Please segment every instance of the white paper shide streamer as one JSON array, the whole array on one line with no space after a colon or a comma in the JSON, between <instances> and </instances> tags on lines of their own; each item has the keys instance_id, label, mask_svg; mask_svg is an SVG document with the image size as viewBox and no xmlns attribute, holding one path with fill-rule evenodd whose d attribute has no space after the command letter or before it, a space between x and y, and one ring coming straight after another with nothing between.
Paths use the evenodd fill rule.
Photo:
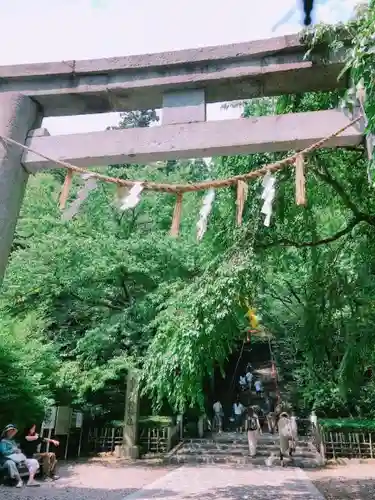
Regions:
<instances>
[{"instance_id":1,"label":"white paper shide streamer","mask_svg":"<svg viewBox=\"0 0 375 500\"><path fill-rule=\"evenodd\" d=\"M210 189L205 196L203 200L203 204L199 214L200 217L197 223L197 238L199 242L205 233L207 229L207 223L208 217L212 209L212 205L214 200L215 194L215 189Z\"/></svg>"},{"instance_id":2,"label":"white paper shide streamer","mask_svg":"<svg viewBox=\"0 0 375 500\"><path fill-rule=\"evenodd\" d=\"M91 191L97 188L97 180L90 174L84 174L80 176L84 180L84 184L77 194L77 198L73 201L67 209L63 211L62 216L62 220L70 220L78 213L79 209L82 204L86 199Z\"/></svg>"},{"instance_id":3,"label":"white paper shide streamer","mask_svg":"<svg viewBox=\"0 0 375 500\"><path fill-rule=\"evenodd\" d=\"M268 171L264 177L262 182L263 190L261 197L264 201L261 211L261 213L265 215L264 224L265 226L269 227L272 213L272 205L275 194L275 184L276 180L274 176Z\"/></svg>"},{"instance_id":4,"label":"white paper shide streamer","mask_svg":"<svg viewBox=\"0 0 375 500\"><path fill-rule=\"evenodd\" d=\"M199 242L202 239L207 229L207 225L208 217L212 209L212 205L215 197L215 189L209 189L203 199L203 203L199 215L200 217L197 223L197 238ZM211 172L213 161L212 157L204 157L202 159L206 166L209 173Z\"/></svg>"},{"instance_id":5,"label":"white paper shide streamer","mask_svg":"<svg viewBox=\"0 0 375 500\"><path fill-rule=\"evenodd\" d=\"M143 184L140 182L136 182L130 190L123 198L119 200L119 206L120 210L124 211L128 209L135 208L140 201L140 195L144 188Z\"/></svg>"}]
</instances>

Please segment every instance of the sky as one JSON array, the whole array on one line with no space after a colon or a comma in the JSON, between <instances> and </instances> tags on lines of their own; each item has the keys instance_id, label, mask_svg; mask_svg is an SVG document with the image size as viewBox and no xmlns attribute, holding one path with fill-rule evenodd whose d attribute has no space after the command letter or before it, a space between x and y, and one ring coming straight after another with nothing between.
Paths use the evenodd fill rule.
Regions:
<instances>
[{"instance_id":1,"label":"sky","mask_svg":"<svg viewBox=\"0 0 375 500\"><path fill-rule=\"evenodd\" d=\"M296 3L296 0L115 0L0 0L0 65L6 65L80 59L100 58L157 52L249 41L298 32L301 28L301 12L297 12L273 33L272 29ZM104 130L108 125L117 125L119 120L118 113L69 117L46 118L43 123L52 135ZM315 13L315 21L333 22L347 20L358 0L320 0ZM208 105L207 114L209 120L234 118L240 114L240 109L222 110L220 104Z\"/></svg>"}]
</instances>

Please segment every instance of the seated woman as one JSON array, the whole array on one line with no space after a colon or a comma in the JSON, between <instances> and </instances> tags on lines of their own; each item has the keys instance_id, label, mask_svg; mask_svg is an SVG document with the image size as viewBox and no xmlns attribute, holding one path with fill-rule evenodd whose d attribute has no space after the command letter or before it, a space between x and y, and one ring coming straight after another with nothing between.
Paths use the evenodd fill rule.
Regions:
<instances>
[{"instance_id":1,"label":"seated woman","mask_svg":"<svg viewBox=\"0 0 375 500\"><path fill-rule=\"evenodd\" d=\"M21 443L21 447L27 458L33 458L38 460L42 459L42 471L45 480L56 480L60 478L56 474L56 468L57 462L55 453L51 452L38 452L39 445L43 442L51 443L55 446L59 446L59 441L41 437L36 431L36 425L33 424L26 427L23 434L23 438Z\"/></svg>"},{"instance_id":2,"label":"seated woman","mask_svg":"<svg viewBox=\"0 0 375 500\"><path fill-rule=\"evenodd\" d=\"M5 427L2 433L0 443L0 453L6 460L5 464L7 467L11 477L17 480L17 487L21 487L23 483L22 482L16 464L24 462L28 468L29 474L29 478L26 486L40 486L40 484L34 480L35 475L39 468L39 464L37 460L33 458L27 458L22 452L16 443L14 438L18 431L14 425L10 424ZM13 462L15 466L11 466L10 462Z\"/></svg>"},{"instance_id":3,"label":"seated woman","mask_svg":"<svg viewBox=\"0 0 375 500\"><path fill-rule=\"evenodd\" d=\"M9 459L5 459L1 454L0 459L0 467L1 471L7 475L7 477L11 479L15 484L17 488L21 488L23 486L23 482L20 475L18 468L15 462Z\"/></svg>"}]
</instances>

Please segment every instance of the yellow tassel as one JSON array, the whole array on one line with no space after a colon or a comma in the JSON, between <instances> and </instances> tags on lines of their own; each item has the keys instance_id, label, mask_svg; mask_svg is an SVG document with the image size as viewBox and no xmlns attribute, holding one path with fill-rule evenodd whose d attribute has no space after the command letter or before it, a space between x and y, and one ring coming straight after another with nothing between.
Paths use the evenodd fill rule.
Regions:
<instances>
[{"instance_id":1,"label":"yellow tassel","mask_svg":"<svg viewBox=\"0 0 375 500\"><path fill-rule=\"evenodd\" d=\"M297 156L295 164L295 170L296 204L299 206L306 205L305 181L304 168L304 159L302 154Z\"/></svg>"},{"instance_id":2,"label":"yellow tassel","mask_svg":"<svg viewBox=\"0 0 375 500\"><path fill-rule=\"evenodd\" d=\"M242 222L242 218L244 207L245 202L247 198L248 190L248 186L246 182L240 180L240 181L237 182L237 199L236 203L237 207L237 214L236 218L237 226L241 226Z\"/></svg>"},{"instance_id":3,"label":"yellow tassel","mask_svg":"<svg viewBox=\"0 0 375 500\"><path fill-rule=\"evenodd\" d=\"M68 169L61 192L59 201L59 205L61 210L65 209L66 204L71 186L73 177L73 171L70 169Z\"/></svg>"},{"instance_id":4,"label":"yellow tassel","mask_svg":"<svg viewBox=\"0 0 375 500\"><path fill-rule=\"evenodd\" d=\"M182 207L183 193L178 192L176 196L176 204L175 204L171 227L170 234L173 237L178 237L180 224L182 209Z\"/></svg>"}]
</instances>

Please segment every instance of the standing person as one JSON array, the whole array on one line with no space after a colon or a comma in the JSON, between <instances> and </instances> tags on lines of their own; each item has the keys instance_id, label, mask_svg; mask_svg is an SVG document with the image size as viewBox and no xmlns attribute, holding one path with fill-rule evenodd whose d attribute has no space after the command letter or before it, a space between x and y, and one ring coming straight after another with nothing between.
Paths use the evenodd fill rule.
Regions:
<instances>
[{"instance_id":1,"label":"standing person","mask_svg":"<svg viewBox=\"0 0 375 500\"><path fill-rule=\"evenodd\" d=\"M24 462L29 472L29 478L26 486L40 486L40 483L36 482L34 478L36 473L39 469L39 464L37 460L33 458L28 458L23 454L21 450L16 443L14 439L18 431L14 425L10 424L3 429L0 445L0 452L6 459L14 462L15 464ZM17 487L23 486L20 483L20 478L17 477Z\"/></svg>"},{"instance_id":2,"label":"standing person","mask_svg":"<svg viewBox=\"0 0 375 500\"><path fill-rule=\"evenodd\" d=\"M315 411L313 409L310 416L310 419L311 425L313 429L316 427L317 427L317 416Z\"/></svg>"},{"instance_id":3,"label":"standing person","mask_svg":"<svg viewBox=\"0 0 375 500\"><path fill-rule=\"evenodd\" d=\"M239 384L242 391L246 390L247 386L247 383L246 376L244 376L240 375L239 380Z\"/></svg>"},{"instance_id":4,"label":"standing person","mask_svg":"<svg viewBox=\"0 0 375 500\"><path fill-rule=\"evenodd\" d=\"M253 376L252 372L248 369L247 370L245 376L248 387L251 391L252 379L253 381Z\"/></svg>"},{"instance_id":5,"label":"standing person","mask_svg":"<svg viewBox=\"0 0 375 500\"><path fill-rule=\"evenodd\" d=\"M240 401L239 397L237 396L235 403L233 405L233 410L235 422L236 432L242 432L243 416L243 414L245 409L241 402Z\"/></svg>"},{"instance_id":6,"label":"standing person","mask_svg":"<svg viewBox=\"0 0 375 500\"><path fill-rule=\"evenodd\" d=\"M219 434L221 434L224 414L222 405L219 399L213 405L215 430L217 427Z\"/></svg>"},{"instance_id":7,"label":"standing person","mask_svg":"<svg viewBox=\"0 0 375 500\"><path fill-rule=\"evenodd\" d=\"M291 449L291 453L294 453L296 449L296 445L298 437L298 429L297 416L296 416L294 411L293 411L290 418L291 422L291 432L292 438L290 448Z\"/></svg>"},{"instance_id":8,"label":"standing person","mask_svg":"<svg viewBox=\"0 0 375 500\"><path fill-rule=\"evenodd\" d=\"M57 447L59 445L59 441L41 437L36 431L36 425L33 424L26 427L23 434L23 438L21 442L21 447L27 458L34 458L38 460L42 459L42 469L44 480L56 480L60 478L56 473L57 462L55 453L51 452L38 452L38 448L43 442L50 443Z\"/></svg>"},{"instance_id":9,"label":"standing person","mask_svg":"<svg viewBox=\"0 0 375 500\"><path fill-rule=\"evenodd\" d=\"M281 412L278 424L280 444L280 461L282 466L284 466L284 457L292 457L293 450L291 446L291 441L293 440L292 433L293 435L291 421L288 414L285 412Z\"/></svg>"},{"instance_id":10,"label":"standing person","mask_svg":"<svg viewBox=\"0 0 375 500\"><path fill-rule=\"evenodd\" d=\"M262 393L262 384L260 380L261 379L257 379L254 384L256 393L257 395L261 395Z\"/></svg>"},{"instance_id":11,"label":"standing person","mask_svg":"<svg viewBox=\"0 0 375 500\"><path fill-rule=\"evenodd\" d=\"M247 408L247 418L246 416L247 424L247 433L249 450L249 454L252 458L256 455L256 451L258 438L261 431L259 420L252 407Z\"/></svg>"},{"instance_id":12,"label":"standing person","mask_svg":"<svg viewBox=\"0 0 375 500\"><path fill-rule=\"evenodd\" d=\"M273 434L274 432L276 421L274 410L274 406L273 401L268 393L265 397L264 404L264 411L267 423L268 430L270 434Z\"/></svg>"},{"instance_id":13,"label":"standing person","mask_svg":"<svg viewBox=\"0 0 375 500\"><path fill-rule=\"evenodd\" d=\"M253 370L253 368L250 362L248 362L246 366L246 372L252 372Z\"/></svg>"}]
</instances>

